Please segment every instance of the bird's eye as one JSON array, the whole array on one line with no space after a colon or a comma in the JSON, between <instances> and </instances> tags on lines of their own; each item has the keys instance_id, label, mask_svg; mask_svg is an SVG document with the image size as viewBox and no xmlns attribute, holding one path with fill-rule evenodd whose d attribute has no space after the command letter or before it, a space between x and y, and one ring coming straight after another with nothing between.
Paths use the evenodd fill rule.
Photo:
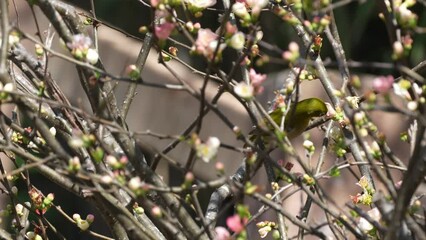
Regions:
<instances>
[{"instance_id":1,"label":"bird's eye","mask_svg":"<svg viewBox=\"0 0 426 240\"><path fill-rule=\"evenodd\" d=\"M319 110L318 110L314 112L314 115L318 116L322 116L323 115L323 111Z\"/></svg>"}]
</instances>

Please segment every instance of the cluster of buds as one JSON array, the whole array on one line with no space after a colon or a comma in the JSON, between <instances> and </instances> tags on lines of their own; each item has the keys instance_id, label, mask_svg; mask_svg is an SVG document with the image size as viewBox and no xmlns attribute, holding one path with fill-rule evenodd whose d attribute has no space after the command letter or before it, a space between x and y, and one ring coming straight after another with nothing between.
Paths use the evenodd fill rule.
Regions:
<instances>
[{"instance_id":1,"label":"cluster of buds","mask_svg":"<svg viewBox=\"0 0 426 240\"><path fill-rule=\"evenodd\" d=\"M260 190L258 185L256 185L252 184L249 180L244 186L244 193L248 195L251 195Z\"/></svg>"},{"instance_id":2,"label":"cluster of buds","mask_svg":"<svg viewBox=\"0 0 426 240\"><path fill-rule=\"evenodd\" d=\"M199 137L195 134L193 134L191 140L191 144L195 150L196 152L196 156L200 159L207 163L214 159L216 156L218 152L220 145L220 140L216 137L209 137L205 143L203 143Z\"/></svg>"},{"instance_id":3,"label":"cluster of buds","mask_svg":"<svg viewBox=\"0 0 426 240\"><path fill-rule=\"evenodd\" d=\"M128 186L131 191L136 195L139 196L143 195L150 190L150 185L140 179L140 177L132 177L128 182Z\"/></svg>"},{"instance_id":4,"label":"cluster of buds","mask_svg":"<svg viewBox=\"0 0 426 240\"><path fill-rule=\"evenodd\" d=\"M29 140L20 133L15 131L13 131L11 138L12 142L20 144L23 144L25 142L29 143Z\"/></svg>"},{"instance_id":5,"label":"cluster of buds","mask_svg":"<svg viewBox=\"0 0 426 240\"><path fill-rule=\"evenodd\" d=\"M295 26L299 24L300 24L300 22L298 18L290 11L288 11L280 6L278 6L278 5L274 7L273 12L284 21L290 24L291 25Z\"/></svg>"},{"instance_id":6,"label":"cluster of buds","mask_svg":"<svg viewBox=\"0 0 426 240\"><path fill-rule=\"evenodd\" d=\"M410 10L408 8L413 6L417 2L414 0L406 0L404 1L395 1L394 10L398 24L403 28L406 29L412 29L416 27L417 26L418 16Z\"/></svg>"},{"instance_id":7,"label":"cluster of buds","mask_svg":"<svg viewBox=\"0 0 426 240\"><path fill-rule=\"evenodd\" d=\"M322 16L316 16L311 20L313 21L304 21L304 23L305 27L306 27L313 32L317 33L318 34L322 33L330 23L330 16L326 15Z\"/></svg>"},{"instance_id":8,"label":"cluster of buds","mask_svg":"<svg viewBox=\"0 0 426 240\"><path fill-rule=\"evenodd\" d=\"M15 46L21 39L21 38L20 34L16 31L12 31L12 33L11 31L8 38L8 42L9 46ZM0 46L2 43L2 39L0 35Z\"/></svg>"},{"instance_id":9,"label":"cluster of buds","mask_svg":"<svg viewBox=\"0 0 426 240\"><path fill-rule=\"evenodd\" d=\"M125 156L120 157L118 160L115 156L111 155L106 155L105 160L106 164L111 168L112 172L112 174L103 176L103 179L106 184L108 184L108 182L112 182L113 179L117 181L117 182L121 184L125 184L126 182L126 174L128 174L126 171L126 167L128 163L128 158Z\"/></svg>"},{"instance_id":10,"label":"cluster of buds","mask_svg":"<svg viewBox=\"0 0 426 240\"><path fill-rule=\"evenodd\" d=\"M365 112L358 112L354 114L354 119L355 125L357 128L361 137L364 137L368 135L369 131L372 132L377 132L377 126L372 122L368 120L365 114Z\"/></svg>"},{"instance_id":11,"label":"cluster of buds","mask_svg":"<svg viewBox=\"0 0 426 240\"><path fill-rule=\"evenodd\" d=\"M410 35L409 36L408 34L402 37L401 36L401 41L395 41L392 46L392 51L393 49L392 55L392 59L394 60L398 60L403 58L409 56L410 52L411 52L412 46L413 41Z\"/></svg>"},{"instance_id":12,"label":"cluster of buds","mask_svg":"<svg viewBox=\"0 0 426 240\"><path fill-rule=\"evenodd\" d=\"M39 150L39 146L35 143L37 143L40 145L45 145L46 143L45 138L44 140L38 132L36 136L32 137L32 141L31 142L30 137L33 133L33 129L30 127L26 127L28 128L24 128L24 134L15 131L12 133L11 140L15 143L23 145L29 149L35 150ZM52 127L49 129L52 136L56 136L56 128Z\"/></svg>"},{"instance_id":13,"label":"cluster of buds","mask_svg":"<svg viewBox=\"0 0 426 240\"><path fill-rule=\"evenodd\" d=\"M128 162L128 158L125 156L123 156L118 160L115 156L111 155L107 155L105 158L105 162L110 166L112 170L117 170L124 169L126 166Z\"/></svg>"},{"instance_id":14,"label":"cluster of buds","mask_svg":"<svg viewBox=\"0 0 426 240\"><path fill-rule=\"evenodd\" d=\"M333 140L331 147L332 150L333 148L333 151L339 158L344 156L347 152L348 145L347 147L347 145L344 137L340 128L336 126L334 126L331 131L330 134L330 135Z\"/></svg>"},{"instance_id":15,"label":"cluster of buds","mask_svg":"<svg viewBox=\"0 0 426 240\"><path fill-rule=\"evenodd\" d=\"M307 152L308 155L311 156L312 156L315 150L315 146L314 146L313 142L307 139L305 141L304 139L303 146Z\"/></svg>"},{"instance_id":16,"label":"cluster of buds","mask_svg":"<svg viewBox=\"0 0 426 240\"><path fill-rule=\"evenodd\" d=\"M371 187L367 179L368 178L364 176L362 177L361 177L359 181L356 185L360 186L363 190L362 193L356 193L358 194L354 196L350 196L354 204L363 204L369 206L372 204L373 196L375 192L374 188Z\"/></svg>"},{"instance_id":17,"label":"cluster of buds","mask_svg":"<svg viewBox=\"0 0 426 240\"><path fill-rule=\"evenodd\" d=\"M185 4L186 2L188 6L188 10L189 10L193 13L195 17L201 17L202 15L202 11L207 8L214 6L216 4L216 0L185 0Z\"/></svg>"},{"instance_id":18,"label":"cluster of buds","mask_svg":"<svg viewBox=\"0 0 426 240\"><path fill-rule=\"evenodd\" d=\"M181 186L184 189L189 189L192 185L192 184L194 181L195 177L193 173L191 172L187 172L184 177L184 181Z\"/></svg>"},{"instance_id":19,"label":"cluster of buds","mask_svg":"<svg viewBox=\"0 0 426 240\"><path fill-rule=\"evenodd\" d=\"M76 156L74 157L70 159L69 158L68 165L68 170L70 173L74 173L78 172L81 168L81 163L79 157Z\"/></svg>"},{"instance_id":20,"label":"cluster of buds","mask_svg":"<svg viewBox=\"0 0 426 240\"><path fill-rule=\"evenodd\" d=\"M256 73L255 69L250 69L249 74L250 80L250 84L243 82L238 83L234 88L234 91L237 95L246 100L251 100L254 96L263 92L264 88L261 84L267 79L267 75L263 74Z\"/></svg>"},{"instance_id":21,"label":"cluster of buds","mask_svg":"<svg viewBox=\"0 0 426 240\"><path fill-rule=\"evenodd\" d=\"M87 230L93 222L94 220L94 215L90 214L89 213L86 217L86 219L82 219L80 215L76 213L77 214L73 214L73 219L75 222L78 228L82 230L83 231Z\"/></svg>"},{"instance_id":22,"label":"cluster of buds","mask_svg":"<svg viewBox=\"0 0 426 240\"><path fill-rule=\"evenodd\" d=\"M35 51L36 56L40 59L44 54L44 50L42 46L38 44L36 44L34 45Z\"/></svg>"},{"instance_id":23,"label":"cluster of buds","mask_svg":"<svg viewBox=\"0 0 426 240\"><path fill-rule=\"evenodd\" d=\"M91 48L92 42L91 38L83 34L77 34L72 36L72 41L67 43L66 46L70 49L71 53L76 59L80 60L84 60L89 63L93 65L97 63L99 58L98 52L95 49Z\"/></svg>"},{"instance_id":24,"label":"cluster of buds","mask_svg":"<svg viewBox=\"0 0 426 240\"><path fill-rule=\"evenodd\" d=\"M53 193L49 193L45 198L41 192L34 188L31 188L29 192L29 196L32 202L34 207L37 214L42 215L46 213L46 212L51 206L53 202L54 198L54 194Z\"/></svg>"},{"instance_id":25,"label":"cluster of buds","mask_svg":"<svg viewBox=\"0 0 426 240\"><path fill-rule=\"evenodd\" d=\"M379 160L381 159L382 153L379 144L375 141L373 141L371 145L367 143L365 143L366 149L372 156L374 159Z\"/></svg>"},{"instance_id":26,"label":"cluster of buds","mask_svg":"<svg viewBox=\"0 0 426 240\"><path fill-rule=\"evenodd\" d=\"M303 10L306 14L311 15L313 11L319 10L324 8L328 6L330 4L330 0L322 0L316 1L310 0L306 1L298 0L287 0L286 3L290 5L290 4L294 6L294 9L298 12L302 11Z\"/></svg>"},{"instance_id":27,"label":"cluster of buds","mask_svg":"<svg viewBox=\"0 0 426 240\"><path fill-rule=\"evenodd\" d=\"M197 33L200 28L201 30L201 24L197 22L195 23L191 22L193 21L189 21L185 23L185 28L191 33Z\"/></svg>"},{"instance_id":28,"label":"cluster of buds","mask_svg":"<svg viewBox=\"0 0 426 240\"><path fill-rule=\"evenodd\" d=\"M95 163L101 163L104 158L105 153L103 149L101 147L97 147L93 149L90 152L90 154Z\"/></svg>"},{"instance_id":29,"label":"cluster of buds","mask_svg":"<svg viewBox=\"0 0 426 240\"><path fill-rule=\"evenodd\" d=\"M322 43L323 39L318 35L314 37L312 46L311 47L311 48L316 56L318 56L322 47Z\"/></svg>"},{"instance_id":30,"label":"cluster of buds","mask_svg":"<svg viewBox=\"0 0 426 240\"><path fill-rule=\"evenodd\" d=\"M268 234L268 233L272 232L272 239L281 239L280 236L278 229L276 229L276 223L271 221L260 221L262 222L258 222L256 225L258 228L258 232L260 236L262 239L266 237Z\"/></svg>"},{"instance_id":31,"label":"cluster of buds","mask_svg":"<svg viewBox=\"0 0 426 240\"><path fill-rule=\"evenodd\" d=\"M311 81L317 79L318 79L315 69L309 66L308 65L305 69L301 70L300 71L299 79L302 80L306 80ZM297 71L299 71L298 69Z\"/></svg>"},{"instance_id":32,"label":"cluster of buds","mask_svg":"<svg viewBox=\"0 0 426 240\"><path fill-rule=\"evenodd\" d=\"M299 57L300 56L299 47L297 43L295 42L290 42L288 48L289 50L283 52L282 57L285 60L291 63L295 63Z\"/></svg>"},{"instance_id":33,"label":"cluster of buds","mask_svg":"<svg viewBox=\"0 0 426 240\"><path fill-rule=\"evenodd\" d=\"M240 18L241 25L246 27L251 25L253 23L257 22L258 19L260 14L261 10L267 6L269 2L268 0L245 0L241 1L238 1L233 4L232 9L233 13ZM249 9L251 9L251 10L249 14Z\"/></svg>"},{"instance_id":34,"label":"cluster of buds","mask_svg":"<svg viewBox=\"0 0 426 240\"><path fill-rule=\"evenodd\" d=\"M71 139L69 143L69 144L75 148L86 147L88 147L93 146L96 141L96 137L92 134L86 134L76 133Z\"/></svg>"},{"instance_id":35,"label":"cluster of buds","mask_svg":"<svg viewBox=\"0 0 426 240\"><path fill-rule=\"evenodd\" d=\"M138 215L140 215L144 214L145 211L144 208L140 207L136 201L133 206L133 212Z\"/></svg>"},{"instance_id":36,"label":"cluster of buds","mask_svg":"<svg viewBox=\"0 0 426 240\"><path fill-rule=\"evenodd\" d=\"M414 111L418 109L418 105L420 104L424 104L426 101L425 99L426 95L426 89L425 87L421 87L416 83L406 79L402 79L398 82L393 84L394 93L402 98L407 101L407 107L410 111ZM416 95L420 96L418 100L414 99L412 99L411 95L409 92L411 89Z\"/></svg>"},{"instance_id":37,"label":"cluster of buds","mask_svg":"<svg viewBox=\"0 0 426 240\"><path fill-rule=\"evenodd\" d=\"M134 80L136 80L140 78L140 71L138 67L135 65L134 64L127 66L127 67L125 71L126 75L131 79Z\"/></svg>"},{"instance_id":38,"label":"cluster of buds","mask_svg":"<svg viewBox=\"0 0 426 240\"><path fill-rule=\"evenodd\" d=\"M305 173L306 174L303 174L302 178L302 182L309 186L311 186L315 185L316 182L314 177L311 176Z\"/></svg>"},{"instance_id":39,"label":"cluster of buds","mask_svg":"<svg viewBox=\"0 0 426 240\"><path fill-rule=\"evenodd\" d=\"M0 81L0 101L3 100L8 100L11 92L13 92L15 89L15 87L13 83L6 83L4 86Z\"/></svg>"}]
</instances>

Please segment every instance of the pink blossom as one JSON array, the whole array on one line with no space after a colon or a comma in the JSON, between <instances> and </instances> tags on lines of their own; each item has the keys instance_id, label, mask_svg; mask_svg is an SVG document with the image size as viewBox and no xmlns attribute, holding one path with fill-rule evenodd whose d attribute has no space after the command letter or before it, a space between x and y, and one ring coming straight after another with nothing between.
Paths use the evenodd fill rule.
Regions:
<instances>
[{"instance_id":1,"label":"pink blossom","mask_svg":"<svg viewBox=\"0 0 426 240\"><path fill-rule=\"evenodd\" d=\"M198 36L196 41L195 42L195 51L200 54L204 55L205 57L210 58L212 57L216 49L219 42L218 41L218 35L214 33L209 29L200 29L198 32ZM226 45L222 43L219 47L219 53L221 52Z\"/></svg>"},{"instance_id":2,"label":"pink blossom","mask_svg":"<svg viewBox=\"0 0 426 240\"><path fill-rule=\"evenodd\" d=\"M232 216L227 218L226 222L229 229L230 229L234 232L238 234L239 233L244 230L244 225L242 220L240 216L236 214Z\"/></svg>"},{"instance_id":3,"label":"pink blossom","mask_svg":"<svg viewBox=\"0 0 426 240\"><path fill-rule=\"evenodd\" d=\"M402 180L399 181L395 183L395 188L398 189L400 188L402 184Z\"/></svg>"},{"instance_id":4,"label":"pink blossom","mask_svg":"<svg viewBox=\"0 0 426 240\"><path fill-rule=\"evenodd\" d=\"M264 88L264 87L260 85L267 79L267 76L264 74L258 74L254 69L250 69L249 73L250 81L251 79L251 84L254 88L255 94L259 94L263 92Z\"/></svg>"},{"instance_id":5,"label":"pink blossom","mask_svg":"<svg viewBox=\"0 0 426 240\"><path fill-rule=\"evenodd\" d=\"M392 87L393 82L394 84L394 80L393 76L389 75L387 76L381 76L374 79L373 84L373 89L379 93L385 93L389 91Z\"/></svg>"},{"instance_id":6,"label":"pink blossom","mask_svg":"<svg viewBox=\"0 0 426 240\"><path fill-rule=\"evenodd\" d=\"M151 0L150 3L151 1L151 6L155 8L159 5L160 1L161 0Z\"/></svg>"},{"instance_id":7,"label":"pink blossom","mask_svg":"<svg viewBox=\"0 0 426 240\"><path fill-rule=\"evenodd\" d=\"M69 42L66 44L70 49L75 50L79 49L77 50L85 51L89 48L92 43L92 41L90 37L86 36L83 34L77 34L72 36L72 42Z\"/></svg>"},{"instance_id":8,"label":"pink blossom","mask_svg":"<svg viewBox=\"0 0 426 240\"><path fill-rule=\"evenodd\" d=\"M219 226L220 227L216 227L215 229L216 237L215 235L214 240L227 240L231 239L230 236L230 234L226 228Z\"/></svg>"},{"instance_id":9,"label":"pink blossom","mask_svg":"<svg viewBox=\"0 0 426 240\"><path fill-rule=\"evenodd\" d=\"M236 26L232 24L230 24L232 23L228 21L225 26L226 32L227 34L231 35L237 32L238 30Z\"/></svg>"},{"instance_id":10,"label":"pink blossom","mask_svg":"<svg viewBox=\"0 0 426 240\"><path fill-rule=\"evenodd\" d=\"M284 51L282 55L282 58L286 60L290 61L291 57L292 59L293 54L289 51Z\"/></svg>"},{"instance_id":11,"label":"pink blossom","mask_svg":"<svg viewBox=\"0 0 426 240\"><path fill-rule=\"evenodd\" d=\"M258 74L254 69L250 69L249 74L251 82L253 86L259 86L266 80L267 76L264 74Z\"/></svg>"},{"instance_id":12,"label":"pink blossom","mask_svg":"<svg viewBox=\"0 0 426 240\"><path fill-rule=\"evenodd\" d=\"M174 29L176 24L168 22L165 22L161 24L155 26L155 35L159 38L157 39L163 40L167 39L170 35Z\"/></svg>"},{"instance_id":13,"label":"pink blossom","mask_svg":"<svg viewBox=\"0 0 426 240\"><path fill-rule=\"evenodd\" d=\"M195 27L193 28L197 30L201 28L201 24L198 22L196 24L195 22L193 26Z\"/></svg>"},{"instance_id":14,"label":"pink blossom","mask_svg":"<svg viewBox=\"0 0 426 240\"><path fill-rule=\"evenodd\" d=\"M198 35L197 39L195 43L197 52L203 53L204 52L209 48L210 43L217 40L218 36L209 29L200 29L198 33Z\"/></svg>"}]
</instances>

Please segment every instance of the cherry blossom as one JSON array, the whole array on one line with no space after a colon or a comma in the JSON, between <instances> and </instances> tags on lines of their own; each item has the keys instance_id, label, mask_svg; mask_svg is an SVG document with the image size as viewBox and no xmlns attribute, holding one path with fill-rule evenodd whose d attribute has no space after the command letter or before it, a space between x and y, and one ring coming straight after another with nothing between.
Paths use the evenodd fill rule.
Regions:
<instances>
[{"instance_id":1,"label":"cherry blossom","mask_svg":"<svg viewBox=\"0 0 426 240\"><path fill-rule=\"evenodd\" d=\"M245 37L243 33L242 32L238 32L232 36L230 40L229 45L233 48L237 50L242 50L244 48L245 42Z\"/></svg>"},{"instance_id":2,"label":"cherry blossom","mask_svg":"<svg viewBox=\"0 0 426 240\"><path fill-rule=\"evenodd\" d=\"M248 6L250 6L252 10L252 14L253 16L257 16L259 15L261 10L265 7L266 7L269 2L268 0L246 0L246 4L247 2Z\"/></svg>"},{"instance_id":3,"label":"cherry blossom","mask_svg":"<svg viewBox=\"0 0 426 240\"><path fill-rule=\"evenodd\" d=\"M197 157L201 158L204 162L208 163L211 160L217 155L219 147L220 147L220 141L218 138L214 137L209 137L209 139L204 143L196 143L195 148L197 155Z\"/></svg>"},{"instance_id":4,"label":"cherry blossom","mask_svg":"<svg viewBox=\"0 0 426 240\"><path fill-rule=\"evenodd\" d=\"M207 58L210 59L212 58L215 51L218 46L219 42L218 39L218 35L214 33L209 29L200 29L198 32L198 36L196 41L195 42L195 51L200 54L201 54ZM220 44L218 54L222 53L220 52L227 46L224 44Z\"/></svg>"},{"instance_id":5,"label":"cherry blossom","mask_svg":"<svg viewBox=\"0 0 426 240\"><path fill-rule=\"evenodd\" d=\"M373 90L379 93L387 93L392 87L393 82L394 84L394 80L393 76L390 75L386 76L382 76L378 77L373 80Z\"/></svg>"},{"instance_id":6,"label":"cherry blossom","mask_svg":"<svg viewBox=\"0 0 426 240\"><path fill-rule=\"evenodd\" d=\"M233 232L238 233L239 233L244 230L244 226L243 221L239 215L235 214L235 215L228 217L226 221L228 228L232 230Z\"/></svg>"},{"instance_id":7,"label":"cherry blossom","mask_svg":"<svg viewBox=\"0 0 426 240\"><path fill-rule=\"evenodd\" d=\"M77 34L72 36L72 41L67 43L66 45L73 51L77 51L78 50L83 52L86 51L91 46L92 42L91 38L83 34Z\"/></svg>"},{"instance_id":8,"label":"cherry blossom","mask_svg":"<svg viewBox=\"0 0 426 240\"><path fill-rule=\"evenodd\" d=\"M215 234L214 240L227 240L231 239L229 231L225 228L220 226L218 227L216 227L215 230L216 236Z\"/></svg>"},{"instance_id":9,"label":"cherry blossom","mask_svg":"<svg viewBox=\"0 0 426 240\"><path fill-rule=\"evenodd\" d=\"M252 85L249 85L244 82L240 82L239 84L238 82L234 88L234 92L239 96L242 98L247 99L245 100L251 99L254 95L254 89Z\"/></svg>"},{"instance_id":10,"label":"cherry blossom","mask_svg":"<svg viewBox=\"0 0 426 240\"><path fill-rule=\"evenodd\" d=\"M185 0L185 2L186 2L193 7L197 8L198 9L203 9L214 6L216 4L216 0Z\"/></svg>"},{"instance_id":11,"label":"cherry blossom","mask_svg":"<svg viewBox=\"0 0 426 240\"><path fill-rule=\"evenodd\" d=\"M164 22L164 23L156 25L155 28L155 34L158 39L162 40L166 40L170 35L174 29L176 24L168 22Z\"/></svg>"},{"instance_id":12,"label":"cherry blossom","mask_svg":"<svg viewBox=\"0 0 426 240\"><path fill-rule=\"evenodd\" d=\"M251 83L254 89L254 93L256 94L263 93L264 87L260 85L267 79L267 75L266 74L262 74L256 73L256 71L255 70L251 68L249 71L249 75Z\"/></svg>"}]
</instances>

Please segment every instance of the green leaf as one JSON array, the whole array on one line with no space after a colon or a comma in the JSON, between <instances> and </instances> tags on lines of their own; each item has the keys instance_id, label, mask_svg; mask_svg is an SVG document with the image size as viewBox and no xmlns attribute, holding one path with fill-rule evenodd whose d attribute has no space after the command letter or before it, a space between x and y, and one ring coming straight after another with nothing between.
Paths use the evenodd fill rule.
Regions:
<instances>
[{"instance_id":1,"label":"green leaf","mask_svg":"<svg viewBox=\"0 0 426 240\"><path fill-rule=\"evenodd\" d=\"M104 155L104 150L103 152L102 148L98 147L96 149L91 152L91 154L95 162L99 164L103 159Z\"/></svg>"},{"instance_id":2,"label":"green leaf","mask_svg":"<svg viewBox=\"0 0 426 240\"><path fill-rule=\"evenodd\" d=\"M337 166L333 166L330 171L329 174L331 177L336 177L340 176L340 170Z\"/></svg>"}]
</instances>

